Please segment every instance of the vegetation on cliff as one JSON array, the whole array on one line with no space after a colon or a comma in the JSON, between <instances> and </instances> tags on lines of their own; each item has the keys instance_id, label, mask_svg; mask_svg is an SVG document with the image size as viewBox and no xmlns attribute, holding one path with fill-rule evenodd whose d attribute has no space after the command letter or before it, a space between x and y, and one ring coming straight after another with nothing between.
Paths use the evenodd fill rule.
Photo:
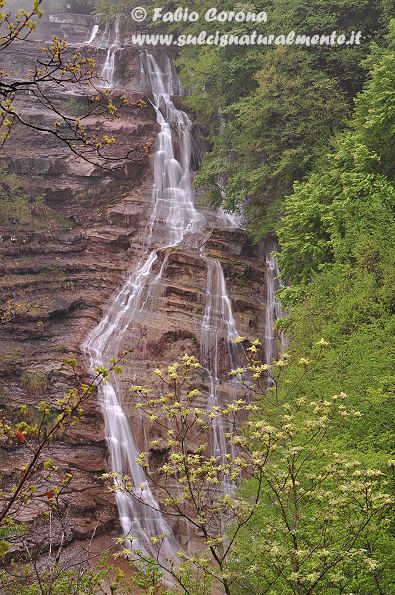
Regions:
<instances>
[{"instance_id":1,"label":"vegetation on cliff","mask_svg":"<svg viewBox=\"0 0 395 595\"><path fill-rule=\"evenodd\" d=\"M228 594L281 593L341 593L346 588L351 592L360 592L361 585L368 593L391 583L391 576L383 576L375 535L389 520L387 512L392 500L392 461L379 468L369 468L357 458L357 453L348 454L336 452L336 428L345 429L363 414L347 405L348 397L344 392L312 398L306 386L329 346L325 340L318 341L311 350L311 358L297 361L285 353L270 366L261 361L261 341L248 342L241 336L235 341L244 346L245 366L230 372L238 381L242 397L224 405L206 408L199 405L200 391L190 386L201 366L194 358L186 355L168 368L154 370L161 383L150 388L135 386L130 389L137 399L136 406L157 425L161 438L148 444L149 451L141 454L139 459L155 486L161 508L174 518L182 519L203 537L199 551L181 553L181 565L171 561L170 572L185 593L208 595L216 586ZM224 419L227 426L225 453L219 458L212 456L205 437L217 418ZM157 470L151 471L150 453L157 448L169 452L168 458ZM116 491L136 495L133 485L126 478L116 483ZM165 541L165 536L157 536L158 554ZM159 566L167 566L159 557ZM144 503L144 491L139 498Z\"/></svg>"},{"instance_id":2,"label":"vegetation on cliff","mask_svg":"<svg viewBox=\"0 0 395 595\"><path fill-rule=\"evenodd\" d=\"M290 341L290 350L268 365L259 360L259 342L245 343L247 367L231 372L241 383L244 397L217 411L199 407L200 392L190 386L200 363L187 356L175 365L155 371L165 390L133 386L138 408L151 420L171 430L149 448L170 454L153 476L162 507L200 532L205 547L193 557L180 553L181 565L172 564L171 571L182 593L209 593L214 584L229 594L281 593L392 593L395 587L391 570L395 551L389 510L393 495L393 427L391 406L394 393L393 360L394 319L395 205L393 146L395 127L395 28L387 29L391 6L387 0L372 4L365 0L338 0L334 3L274 0L249 7L268 11L273 32L295 31L302 32L362 29L366 40L359 48L325 48L189 47L182 51L179 61L190 107L195 114L208 149L196 178L209 203L243 210L257 240L276 231L280 242L280 264L287 287L280 293L288 315L279 325ZM64 478L53 480L57 467L40 456L54 427L62 431L67 422L82 415L81 405L94 389L82 386L54 407L46 403L21 411L22 422L0 426L0 436L7 449L21 443L35 459L33 473L2 498L0 556L6 557L11 542L19 540L24 529L13 517L36 497L35 471L50 471L38 485L52 515L59 512ZM93 593L110 581L107 570L75 576L62 571L53 579L38 572L29 592L66 594L75 580L76 593ZM0 197L8 225L14 224L6 210L12 194L23 226L52 214L39 200L32 207L14 178L2 175ZM219 463L196 437L205 432L218 415L229 419L228 447L238 455ZM141 552L148 569L137 585L127 587L120 574L111 588L114 593L137 588L146 593L163 592L158 572ZM100 0L95 6L114 13L141 4L133 1ZM115 491L136 495L126 476L116 484ZM225 495L216 486L230 479L238 496ZM8 583L9 592L20 592L25 576ZM10 322L10 305L0 312L2 324ZM237 24L239 33L251 31L255 24ZM212 4L206 0L195 7L201 13ZM168 482L177 483L177 495L169 494ZM148 469L148 453L141 453L140 463ZM198 31L202 24L188 24L188 31ZM159 551L165 537L158 535L156 541ZM109 373L103 369L97 372L105 379ZM234 8L227 0L221 8Z\"/></svg>"},{"instance_id":3,"label":"vegetation on cliff","mask_svg":"<svg viewBox=\"0 0 395 595\"><path fill-rule=\"evenodd\" d=\"M390 417L389 402L393 389L391 370L393 358L394 268L394 243L395 235L394 212L395 198L393 158L394 110L394 32L392 32L391 47L374 51L369 61L372 71L363 93L357 98L355 115L348 130L336 139L334 151L328 154L305 182L295 184L294 193L286 199L286 211L279 227L282 271L292 286L283 292L283 301L289 305L290 315L285 324L289 329L294 348L303 348L316 333L325 335L335 346L326 369L315 375L316 388L332 387L341 382L345 390L351 389L367 417L351 440L354 448L390 451L394 447L390 435Z\"/></svg>"},{"instance_id":4,"label":"vegetation on cliff","mask_svg":"<svg viewBox=\"0 0 395 595\"><path fill-rule=\"evenodd\" d=\"M209 201L233 209L242 208L257 239L269 232L278 231L283 277L289 286L281 294L288 316L279 325L288 333L293 357L305 357L310 345L324 335L331 346L301 388L324 399L344 389L353 405L361 411L361 417L333 428L333 449L354 454L366 463L382 465L394 448L392 408L394 389L393 365L394 323L394 156L394 26L387 30L392 7L386 1L373 5L349 0L334 4L290 2L255 3L247 8L268 11L271 28L277 34L294 29L301 33L338 29L344 32L357 28L362 30L365 38L360 48L318 48L194 47L183 48L179 62L190 108L194 111L209 147L195 182L205 190ZM393 544L388 521L376 524L365 544L366 551L376 551L377 565L372 575L373 584L355 566L346 588L353 592L390 592L394 589L391 571ZM172 24L174 32L198 32L202 23ZM256 25L241 23L231 29L238 33L249 31ZM117 11L132 6L134 2L110 3ZM202 14L209 5L207 1L194 8ZM270 592L288 592L285 587L272 586ZM334 585L326 585L324 592L339 592ZM266 520L258 515L256 522L264 529ZM218 24L204 23L207 30L218 28ZM226 3L220 9L234 8Z\"/></svg>"},{"instance_id":5,"label":"vegetation on cliff","mask_svg":"<svg viewBox=\"0 0 395 595\"><path fill-rule=\"evenodd\" d=\"M148 485L135 486L130 478L113 472L102 477L114 482L111 491L129 496L147 507L147 515L154 505L201 536L193 552L179 551L176 559L166 557L167 534L150 536L155 555L149 555L132 532L117 541L125 547L116 557L124 556L141 570L127 579L106 560L94 571L89 570L89 556L70 569L60 557L69 532L64 498L73 475L61 471L52 459L45 459L45 449L55 436L80 421L96 387L122 371L116 361L109 371L101 368L91 385L77 385L65 397L54 404L43 402L33 408L25 406L21 409L22 420L15 425L1 424L0 434L4 447L9 448L17 441L24 446L29 460L14 488L2 497L0 515L0 551L3 558L12 544L25 547L28 557L26 563L6 564L0 574L0 581L9 593L66 594L73 588L75 593L99 593L109 585L112 593L130 593L135 588L145 593L207 595L217 588L229 595L268 592L298 594L356 592L385 592L391 581L382 562L382 552L391 549L381 532L390 520L394 477L394 462L389 460L376 467L370 467L354 453L337 452L337 428L346 429L363 414L349 404L345 393L314 397L305 389L329 346L322 338L312 347L310 359L295 360L285 353L270 366L261 361L261 341L248 342L243 336L235 340L244 350L245 366L229 371L239 384L238 397L222 406L201 406L201 391L192 387L200 381L201 364L192 356L186 355L169 367L155 369L151 387L134 386L130 388L132 402L145 418L156 424L159 438L151 439L138 459L153 484L158 502L154 504L144 495ZM40 498L41 515L50 530L50 551L47 564L40 570L40 559L30 543L28 528L16 520ZM227 421L226 451L220 459L212 455L206 439L219 418ZM158 467L152 468L152 451L169 453ZM60 521L62 536L60 543L51 540L55 521ZM166 589L161 582L171 574L175 587ZM69 359L67 363L76 372L77 362Z\"/></svg>"},{"instance_id":6,"label":"vegetation on cliff","mask_svg":"<svg viewBox=\"0 0 395 595\"><path fill-rule=\"evenodd\" d=\"M187 34L199 34L203 29L209 33L229 31L239 36L257 30L266 34L285 35L290 31L306 35L329 34L334 31L348 35L353 31L362 30L362 45L349 47L258 46L254 45L221 47L210 45L192 45L182 48L179 63L183 84L189 95L186 100L201 127L203 139L210 144L195 182L204 190L212 204L224 204L231 210L242 208L255 234L260 237L274 228L284 207L284 197L292 191L294 180L301 180L314 166L326 150L330 148L332 135L344 127L353 109L353 99L362 88L368 72L366 59L370 52L370 42L386 45L385 38L392 13L391 1L381 0L373 5L367 0L339 0L330 4L317 0L303 2L278 0L237 5L227 0L221 3L220 11L233 10L267 11L268 21L258 26L255 22L233 23L205 22L202 15L213 5L209 0L188 5L190 12L196 10L201 16L196 22L163 23L158 21L153 24L148 16L147 25L155 30ZM132 7L139 5L137 0L98 0L97 7L108 13L124 12L126 19ZM163 11L176 9L174 3L163 2ZM151 14L155 3L150 1L143 4Z\"/></svg>"},{"instance_id":7,"label":"vegetation on cliff","mask_svg":"<svg viewBox=\"0 0 395 595\"><path fill-rule=\"evenodd\" d=\"M37 197L29 196L20 179L0 168L0 195L1 215L2 219L1 224L1 241L4 239L3 234L9 234L12 236L16 233L22 233L26 234L43 231L52 231L62 229L65 223L59 215L46 205L42 197Z\"/></svg>"}]
</instances>

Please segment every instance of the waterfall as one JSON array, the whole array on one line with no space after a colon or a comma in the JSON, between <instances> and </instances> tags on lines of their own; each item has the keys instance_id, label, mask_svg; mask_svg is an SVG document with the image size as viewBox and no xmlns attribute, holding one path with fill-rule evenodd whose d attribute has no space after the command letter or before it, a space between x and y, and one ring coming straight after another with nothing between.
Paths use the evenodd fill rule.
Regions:
<instances>
[{"instance_id":1,"label":"waterfall","mask_svg":"<svg viewBox=\"0 0 395 595\"><path fill-rule=\"evenodd\" d=\"M229 228L234 229L245 229L245 224L243 215L236 213L232 213L226 212L222 207L218 207L217 213L221 218L226 223Z\"/></svg>"},{"instance_id":2,"label":"waterfall","mask_svg":"<svg viewBox=\"0 0 395 595\"><path fill-rule=\"evenodd\" d=\"M283 311L281 302L276 295L279 289L283 288L279 269L278 260L275 253L278 248L276 243L272 242L267 248L265 255L266 261L266 308L265 331L264 345L265 349L265 360L269 365L278 352L278 341L282 347L286 347L286 338L282 332L279 336L275 330L275 323L283 317Z\"/></svg>"},{"instance_id":3,"label":"waterfall","mask_svg":"<svg viewBox=\"0 0 395 595\"><path fill-rule=\"evenodd\" d=\"M178 92L179 82L173 65L167 55L162 69L154 55L144 52L141 56L141 65L148 92L152 94L152 102L160 129L153 158L152 212L147 226L143 254L135 269L112 300L102 320L92 331L82 347L89 358L92 374L98 366L109 366L110 358L118 356L125 330L133 328L137 318L143 312L147 315L152 296L166 266L166 258L156 277L152 272L159 250L184 245L198 251L205 233L205 217L195 209L191 177L192 123L186 113L176 108L171 98L173 93ZM106 433L113 471L118 474L118 483L122 484L122 476L131 476L135 497L125 493L117 493L116 497L123 534L133 536L132 547L164 561L168 558L176 558L179 547L173 534L163 515L147 481L144 470L136 462L139 454L132 428L124 411L116 380L99 386ZM221 264L217 260L205 257L200 248L201 257L207 262L208 274L207 302L202 325L202 346L210 377L209 406L218 402L219 362L219 341L224 338L231 362L234 356L232 342L237 333ZM226 455L226 444L221 420L214 425L213 448L219 454ZM159 553L149 538L159 535L165 536ZM175 140L178 144L180 157L176 158L174 150ZM147 506L137 500L142 500Z\"/></svg>"},{"instance_id":4,"label":"waterfall","mask_svg":"<svg viewBox=\"0 0 395 595\"><path fill-rule=\"evenodd\" d=\"M158 148L154 155L154 168L153 209L150 220L148 242L152 242L154 231L159 235L164 236L162 246L175 246L179 244L189 236L203 228L204 224L204 217L194 207L190 165L192 146L192 139L191 135L192 123L186 113L176 108L170 97L178 87L178 82L175 76L170 60L167 55L163 71L153 55L144 52L142 56L142 67L149 88L153 96L153 104L160 129L158 137ZM173 129L177 132L180 148L180 160L175 159L174 148Z\"/></svg>"},{"instance_id":5,"label":"waterfall","mask_svg":"<svg viewBox=\"0 0 395 595\"><path fill-rule=\"evenodd\" d=\"M108 366L110 358L117 356L124 333L145 307L146 298L157 278L152 278L152 268L157 259L157 249L178 245L187 235L200 229L205 219L194 208L191 181L190 164L192 123L186 114L177 109L171 101L170 94L173 88L170 61L163 72L151 54L143 54L141 58L146 76L150 86L160 131L158 135L156 152L153 157L154 180L152 194L153 208L147 231L145 251L136 268L113 299L105 315L97 327L91 332L84 345L84 350L89 357L92 372L99 366ZM141 498L148 506L141 504L128 494L118 492L117 501L122 529L125 535L134 535L133 546L144 551L149 555L157 556L149 537L160 535L166 536L161 547L161 557L176 557L177 545L171 530L163 516L148 484L143 470L136 462L139 452L128 419L123 410L116 383L112 382L101 386L100 390L107 437L113 469L120 476L129 475L132 479L137 498ZM173 135L171 124L176 125L181 145L181 157L179 162L174 156Z\"/></svg>"},{"instance_id":6,"label":"waterfall","mask_svg":"<svg viewBox=\"0 0 395 595\"><path fill-rule=\"evenodd\" d=\"M97 24L96 23L93 27L92 31L89 38L86 42L83 43L87 44L91 44L95 39L99 31L99 25Z\"/></svg>"},{"instance_id":7,"label":"waterfall","mask_svg":"<svg viewBox=\"0 0 395 595\"><path fill-rule=\"evenodd\" d=\"M209 376L209 389L207 405L209 409L222 405L220 396L221 346L223 345L225 353L229 360L228 366L224 366L229 372L229 366L235 368L237 359L235 339L238 335L232 311L232 306L227 291L224 273L220 261L207 257L207 278L206 305L201 330L201 345L203 364ZM220 463L226 463L226 454L229 454L228 445L225 435L228 429L221 415L213 419L212 426L212 451ZM231 493L232 485L227 475L223 482L224 492Z\"/></svg>"},{"instance_id":8,"label":"waterfall","mask_svg":"<svg viewBox=\"0 0 395 595\"><path fill-rule=\"evenodd\" d=\"M120 47L120 18L119 16L115 18L114 27L114 40L108 48L104 65L103 66L101 74L103 88L112 89L115 85L115 60L116 54ZM106 30L106 34L110 35L110 29L109 26ZM90 42L94 41L92 39Z\"/></svg>"}]
</instances>

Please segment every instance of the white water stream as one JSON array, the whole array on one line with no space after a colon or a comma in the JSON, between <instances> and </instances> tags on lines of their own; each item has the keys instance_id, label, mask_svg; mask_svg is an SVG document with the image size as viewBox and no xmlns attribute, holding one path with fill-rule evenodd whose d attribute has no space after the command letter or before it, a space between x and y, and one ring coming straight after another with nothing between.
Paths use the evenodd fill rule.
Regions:
<instances>
[{"instance_id":1,"label":"white water stream","mask_svg":"<svg viewBox=\"0 0 395 595\"><path fill-rule=\"evenodd\" d=\"M221 369L231 370L237 366L237 347L234 341L238 334L232 310L232 306L227 292L225 276L220 261L207 257L207 268L208 272L205 310L201 330L202 342L201 347L203 364L209 377L208 409L222 405L220 390L225 388L225 384L220 377ZM212 451L220 464L226 463L226 454L232 454L229 450L229 442L224 435L229 431L222 417L215 417L212 423ZM223 481L223 488L226 493L232 493L232 485L227 475ZM227 360L225 364L220 360L223 353ZM231 383L227 382L227 388L231 389Z\"/></svg>"},{"instance_id":2,"label":"white water stream","mask_svg":"<svg viewBox=\"0 0 395 595\"><path fill-rule=\"evenodd\" d=\"M100 323L91 333L84 346L85 352L89 355L92 371L98 366L107 366L111 357L116 357L125 331L144 307L146 296L153 282L152 269L157 257L157 248L153 248L153 239L157 244L160 237L159 247L175 246L183 240L188 231L194 231L200 227L203 218L193 206L189 166L191 122L185 114L174 107L160 69L152 56L145 54L143 58L145 71L151 86L153 101L160 127L154 159L153 210L147 231L146 250L136 268L119 292L114 297L106 314ZM121 475L130 475L135 486L144 486L143 491L136 487L136 497L145 501L146 507L126 493L116 494L123 534L135 536L134 547L144 550L148 554L157 555L150 540L151 536L166 535L161 550L162 557L176 557L177 546L172 534L147 483L144 470L135 462L139 454L131 428L121 404L115 384L109 383L101 387L102 404L113 470ZM175 160L170 122L178 122L183 150L181 162ZM162 114L161 109L166 113L166 119Z\"/></svg>"},{"instance_id":3,"label":"white water stream","mask_svg":"<svg viewBox=\"0 0 395 595\"><path fill-rule=\"evenodd\" d=\"M286 338L284 333L276 334L275 329L275 322L283 318L283 310L281 301L277 298L277 291L283 287L281 279L278 260L275 254L279 247L273 241L266 249L265 255L266 267L266 308L265 331L264 343L265 349L265 362L270 365L273 359L278 353L278 346L286 348Z\"/></svg>"},{"instance_id":4,"label":"white water stream","mask_svg":"<svg viewBox=\"0 0 395 595\"><path fill-rule=\"evenodd\" d=\"M178 89L178 80L168 56L162 69L152 54L144 53L141 57L142 70L151 94L160 130L157 140L157 149L153 156L153 169L152 212L146 233L145 250L135 270L112 300L108 309L101 321L88 337L83 347L89 358L92 374L98 366L108 366L111 357L117 357L125 331L132 326L138 316L147 309L148 299L160 279L161 273L153 276L153 266L157 259L157 249L189 244L196 250L205 234L205 219L194 207L190 165L192 145L191 138L192 123L186 113L176 108L171 99L174 90ZM149 537L165 535L160 554L161 559L175 558L178 549L175 537L161 512L148 483L144 471L136 462L139 454L133 432L123 408L116 383L111 381L99 387L113 471L119 474L119 484L125 474L133 480L135 498L127 493L120 493L116 496L123 533L134 537L133 546L156 558L158 553ZM202 349L206 359L210 379L209 406L218 403L217 388L219 381L218 345L222 336L231 355L231 344L237 333L220 261L205 257L208 269L207 300L202 328ZM226 453L226 443L222 424L219 419L214 426L214 450L220 456ZM176 159L174 149L176 139L179 147L180 158ZM116 47L118 41L110 47Z\"/></svg>"},{"instance_id":5,"label":"white water stream","mask_svg":"<svg viewBox=\"0 0 395 595\"><path fill-rule=\"evenodd\" d=\"M131 329L142 312L146 313L167 264L167 257L155 277L153 270L160 249L175 247L181 244L197 251L207 264L206 302L201 328L201 345L202 357L209 381L207 404L210 408L221 404L225 383L220 379L222 369L237 367L237 351L234 342L237 332L222 266L218 260L205 256L202 247L207 232L204 216L197 211L194 205L190 165L192 153L191 122L186 113L176 108L172 100L173 95L179 94L179 81L169 57L162 54L162 67L154 55L146 52L141 55L141 67L146 91L152 95L152 102L160 128L153 160L152 212L147 227L143 253L137 265L113 299L101 321L92 331L82 347L89 358L92 374L98 366L109 367L111 358L118 355L125 332ZM100 394L113 472L119 475L118 481L122 486L122 476L129 476L133 482L134 494L116 493L123 535L133 536L132 547L154 557L159 556L164 563L167 558L176 559L179 548L177 541L163 515L148 482L144 471L136 462L139 454L132 428L124 411L116 382L112 381L100 386ZM277 260L268 253L266 278L268 298L266 318L265 355L267 361L271 360L275 352L276 339L273 330L275 320L281 317L281 306L275 296L279 281ZM120 22L117 18L113 28L107 25L103 34L107 52L101 75L105 88L115 87L116 55L121 46ZM220 417L214 420L211 441L213 454L221 460L229 453L225 433L227 429ZM240 219L229 216L223 218L230 228L240 226ZM150 538L159 535L165 536L159 553ZM87 43L92 43L100 31L96 24ZM233 490L229 482L223 486L229 494ZM235 390L227 383L228 391ZM174 147L178 146L178 159Z\"/></svg>"},{"instance_id":6,"label":"white water stream","mask_svg":"<svg viewBox=\"0 0 395 595\"><path fill-rule=\"evenodd\" d=\"M97 24L95 24L92 29L89 39L84 43L88 45L90 44L94 41L99 31L99 25Z\"/></svg>"},{"instance_id":7,"label":"white water stream","mask_svg":"<svg viewBox=\"0 0 395 595\"><path fill-rule=\"evenodd\" d=\"M116 62L115 61L116 55L121 46L120 27L120 17L116 17L114 24L114 37L113 42L109 45L101 74L102 83L102 87L108 89L112 89L115 85ZM110 38L110 26L107 24L104 34L108 43ZM95 35L90 43L92 42L96 35Z\"/></svg>"}]
</instances>

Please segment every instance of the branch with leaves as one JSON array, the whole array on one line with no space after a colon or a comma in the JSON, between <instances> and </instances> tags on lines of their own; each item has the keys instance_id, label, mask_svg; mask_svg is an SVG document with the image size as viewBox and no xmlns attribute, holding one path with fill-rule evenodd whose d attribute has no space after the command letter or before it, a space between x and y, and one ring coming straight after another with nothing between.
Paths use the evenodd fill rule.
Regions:
<instances>
[{"instance_id":1,"label":"branch with leaves","mask_svg":"<svg viewBox=\"0 0 395 595\"><path fill-rule=\"evenodd\" d=\"M348 396L341 392L329 399L311 398L302 393L301 385L329 345L322 339L314 348L312 357L291 364L300 369L299 378L290 385L286 374L292 358L286 353L269 366L259 360L260 341L254 341L244 348L248 360L244 367L230 372L238 381L244 397L210 408L202 406L202 392L192 387L201 368L196 358L187 355L166 369L157 369L154 374L161 383L153 388L135 386L131 388L137 410L144 416L145 423L153 426L158 437L151 441L148 451L141 453L137 462L144 468L162 513L171 521L182 520L201 544L194 554L180 550L178 560L164 560L161 551L166 535L153 535L150 540L157 549L157 556L150 556L141 550L132 530L124 539L126 555L145 563L156 564L159 571L171 574L181 593L210 593L214 586L229 594L240 593L252 594L289 592L306 595L334 588L340 589L351 568L367 573L371 578L379 562L363 547L369 526L386 514L393 501L393 463L386 469L371 469L346 454L334 452L331 437L332 428L360 416L359 412L345 405ZM130 478L115 473L105 476L115 479L112 491L125 493L141 504L149 507L144 496L144 486L134 486ZM208 439L214 420L224 423L228 455L218 455L211 452ZM165 461L158 465L153 463L155 451L164 454Z\"/></svg>"},{"instance_id":2,"label":"branch with leaves","mask_svg":"<svg viewBox=\"0 0 395 595\"><path fill-rule=\"evenodd\" d=\"M13 486L3 486L3 490L0 496L0 530L14 522L25 508L35 501L43 498L48 501L52 501L65 491L71 480L70 473L63 474L52 459L45 459L45 451L52 444L54 440L59 439L66 429L79 424L85 412L84 408L93 394L102 383L107 382L111 373L120 373L121 369L120 365L125 355L112 363L109 369L99 368L95 377L89 384L77 384L62 398L53 403L43 401L32 408L25 405L21 406L20 413L21 420L13 424L0 419L0 437L3 449L13 449L18 445L23 448L24 452L23 458L27 458L27 463L21 468L19 476ZM79 378L77 371L78 361L71 359L66 359L64 364L73 370L78 382ZM59 480L59 485L50 485L53 478ZM3 554L7 548L3 541Z\"/></svg>"},{"instance_id":3,"label":"branch with leaves","mask_svg":"<svg viewBox=\"0 0 395 595\"><path fill-rule=\"evenodd\" d=\"M106 169L120 169L131 157L132 149L121 154L115 150L116 138L109 134L98 134L93 124L89 130L89 117L96 116L111 118L117 117L120 108L128 104L128 99L124 96L117 98L111 97L109 89L100 89L100 79L93 59L82 54L80 50L72 51L67 42L59 37L54 37L50 45L42 49L42 57L37 57L33 66L22 79L17 79L0 68L0 151L8 140L15 124L19 124L33 131L50 135L68 147L70 154L91 164ZM29 37L36 27L38 19L42 17L42 0L36 0L30 12L21 8L14 16L6 10L7 0L0 0L0 7L5 11L0 13L0 28L6 31L0 39L0 53L7 50L14 44L30 41ZM59 89L65 92L76 87L87 98L89 106L82 114L75 116L67 114L57 106L55 96ZM52 122L48 125L27 115L25 107L26 101L29 106L36 106L45 110ZM139 100L134 105L145 108L145 101Z\"/></svg>"}]
</instances>

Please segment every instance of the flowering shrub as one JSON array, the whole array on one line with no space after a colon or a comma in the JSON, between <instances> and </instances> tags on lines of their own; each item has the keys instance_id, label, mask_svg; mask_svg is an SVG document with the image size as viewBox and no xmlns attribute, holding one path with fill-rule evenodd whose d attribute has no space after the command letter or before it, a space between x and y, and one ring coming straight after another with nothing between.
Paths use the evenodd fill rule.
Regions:
<instances>
[{"instance_id":1,"label":"flowering shrub","mask_svg":"<svg viewBox=\"0 0 395 595\"><path fill-rule=\"evenodd\" d=\"M298 386L321 357L328 344L322 339L315 346L315 361L303 358L296 364L300 369L300 378L291 387L286 374L291 357L286 353L269 366L259 360L260 342L254 341L245 347L246 365L230 372L238 383L237 398L213 407L205 407L201 391L193 387L202 366L194 357L186 355L166 369L155 369L156 387L133 386L131 390L135 406L157 429L158 435L148 446L151 452L158 448L167 454L161 465L153 470L150 451L142 452L138 460L150 479L161 509L171 519L183 519L201 543L195 553L179 552L179 559L163 561L159 556L165 535L151 536L159 554L154 561L133 546L133 535L127 536L126 555L137 557L171 573L183 593L210 593L214 585L228 593L293 593L342 592L354 574L363 571L373 579L380 563L365 547L364 542L369 526L384 515L393 500L388 470L367 468L360 462L332 449L331 426L361 416L360 412L347 406L347 394L339 393L326 400L299 393ZM214 455L208 440L214 421L219 419L226 425L227 454ZM114 491L128 492L130 496L144 503L144 486L134 486L130 478L114 475ZM237 342L245 346L245 339L241 338Z\"/></svg>"}]
</instances>

